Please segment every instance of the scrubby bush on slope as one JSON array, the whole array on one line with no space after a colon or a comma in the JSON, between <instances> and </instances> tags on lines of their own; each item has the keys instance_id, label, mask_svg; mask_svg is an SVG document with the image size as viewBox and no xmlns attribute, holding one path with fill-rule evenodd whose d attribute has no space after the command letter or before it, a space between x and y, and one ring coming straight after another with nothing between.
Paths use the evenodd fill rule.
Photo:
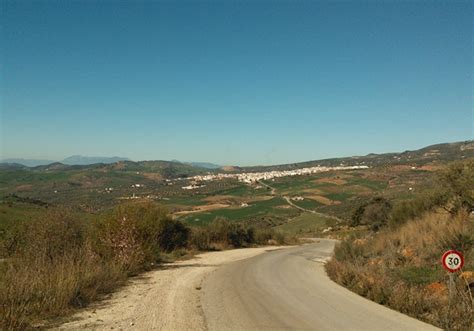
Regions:
<instances>
[{"instance_id":1,"label":"scrubby bush on slope","mask_svg":"<svg viewBox=\"0 0 474 331\"><path fill-rule=\"evenodd\" d=\"M109 215L93 224L72 218L69 212L52 210L46 217L28 223L25 231L18 235L16 248L12 250L6 262L0 264L0 325L2 329L22 329L39 320L65 313L73 307L83 305L123 283L127 275L149 268L152 263L158 262L161 251L166 252L187 245L189 229L181 223L171 219L165 210L157 206L147 205L127 205L119 207Z\"/></svg>"},{"instance_id":2,"label":"scrubby bush on slope","mask_svg":"<svg viewBox=\"0 0 474 331\"><path fill-rule=\"evenodd\" d=\"M152 204L122 205L113 212L97 223L97 229L96 233L98 240L97 246L99 251L105 256L112 258L127 272L132 273L142 270L159 261L161 251L169 252L177 248L181 248L186 246L190 230L185 225L178 221L173 220L165 209Z\"/></svg>"},{"instance_id":3,"label":"scrubby bush on slope","mask_svg":"<svg viewBox=\"0 0 474 331\"><path fill-rule=\"evenodd\" d=\"M371 230L377 231L387 223L392 209L392 203L381 197L377 197L366 203L355 210L351 222L352 226L364 225L368 225Z\"/></svg>"},{"instance_id":4,"label":"scrubby bush on slope","mask_svg":"<svg viewBox=\"0 0 474 331\"><path fill-rule=\"evenodd\" d=\"M437 180L435 186L431 189L419 194L410 200L402 202L395 206L389 218L389 224L393 226L398 226L409 220L420 217L425 213L436 209L441 208L453 215L460 211L465 211L470 212L474 211L474 158L464 161L453 162L449 167L437 173Z\"/></svg>"},{"instance_id":5,"label":"scrubby bush on slope","mask_svg":"<svg viewBox=\"0 0 474 331\"><path fill-rule=\"evenodd\" d=\"M107 291L115 287L124 280L124 274L112 260L106 260L100 257L93 248L94 244L91 240L87 224L73 219L64 211L51 211L46 217L29 223L19 240L22 244L17 246L6 262L1 264L0 277L0 325L2 329L23 329L40 318L52 316L63 313L74 306L81 306L97 297L99 293Z\"/></svg>"},{"instance_id":6,"label":"scrubby bush on slope","mask_svg":"<svg viewBox=\"0 0 474 331\"><path fill-rule=\"evenodd\" d=\"M327 265L327 272L333 280L364 296L405 313L441 327L447 327L449 323L454 329L467 330L472 326L472 304L468 282L474 282L473 274L474 270L474 219L463 212L454 217L446 213L442 214L432 213L414 221L408 222L394 231L385 230L366 238L345 240L336 248L334 257ZM442 253L449 249L457 249L465 253L466 263L463 272L456 274L456 297L450 308L448 303L447 274L442 267L440 261Z\"/></svg>"},{"instance_id":7,"label":"scrubby bush on slope","mask_svg":"<svg viewBox=\"0 0 474 331\"><path fill-rule=\"evenodd\" d=\"M473 326L473 314L472 289L474 282L474 217L471 213L474 199L474 160L455 163L438 175L440 185L429 192L419 195L412 200L396 205L387 218L389 226L376 233L372 233L363 238L350 238L343 241L336 247L334 257L327 265L327 271L332 279L354 291L375 301L389 306L402 312L441 327L462 330L470 330ZM447 286L447 272L442 268L440 259L445 250L456 249L464 253L466 261L465 269L455 276L456 290L451 303L449 301ZM360 217L364 214L360 211L354 215Z\"/></svg>"},{"instance_id":8,"label":"scrubby bush on slope","mask_svg":"<svg viewBox=\"0 0 474 331\"><path fill-rule=\"evenodd\" d=\"M207 227L191 229L180 221L173 220L166 210L154 204L149 203L143 204L124 204L92 223L76 219L68 211L51 209L46 217L26 223L24 228L16 229L8 238L6 261L0 262L0 329L24 329L48 318L61 315L75 307L82 306L104 293L111 291L124 282L126 277L148 269L159 261L162 255L190 247L194 249L203 250L250 246L254 244L267 244L269 239L277 239L282 243L284 238L269 230L255 230L251 227L241 224L218 219Z\"/></svg>"},{"instance_id":9,"label":"scrubby bush on slope","mask_svg":"<svg viewBox=\"0 0 474 331\"><path fill-rule=\"evenodd\" d=\"M264 245L273 242L280 244L284 244L287 238L272 229L256 229L243 223L231 222L223 218L217 218L207 226L202 228L196 228L192 230L190 242L193 247L200 250L210 250L217 249L247 247L256 244Z\"/></svg>"}]
</instances>

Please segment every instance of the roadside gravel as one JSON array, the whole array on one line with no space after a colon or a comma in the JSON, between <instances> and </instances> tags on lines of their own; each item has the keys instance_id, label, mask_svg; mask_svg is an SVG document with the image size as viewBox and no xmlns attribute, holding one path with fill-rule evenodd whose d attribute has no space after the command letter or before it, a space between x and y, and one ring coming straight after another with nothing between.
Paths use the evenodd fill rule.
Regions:
<instances>
[{"instance_id":1,"label":"roadside gravel","mask_svg":"<svg viewBox=\"0 0 474 331\"><path fill-rule=\"evenodd\" d=\"M205 322L200 300L202 282L207 275L222 265L232 262L252 257L270 250L274 250L282 247L262 247L213 252L200 254L189 260L166 264L158 270L151 271L131 280L127 286L113 294L111 298L94 304L72 316L70 321L54 329L58 330L127 330L131 329L142 330L205 330Z\"/></svg>"}]
</instances>

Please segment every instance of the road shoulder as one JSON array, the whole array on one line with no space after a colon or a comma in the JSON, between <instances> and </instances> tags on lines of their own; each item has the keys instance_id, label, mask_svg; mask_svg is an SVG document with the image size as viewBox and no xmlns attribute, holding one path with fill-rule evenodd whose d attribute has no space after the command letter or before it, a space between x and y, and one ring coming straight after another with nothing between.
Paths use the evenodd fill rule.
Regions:
<instances>
[{"instance_id":1,"label":"road shoulder","mask_svg":"<svg viewBox=\"0 0 474 331\"><path fill-rule=\"evenodd\" d=\"M268 251L282 248L283 247L266 247L239 249L216 252L209 252L200 254L191 259L167 264L157 270L153 270L131 280L128 285L112 295L111 298L94 304L72 316L70 321L54 329L58 330L82 329L93 330L128 329L132 327L138 329L175 330L205 330L205 323L200 301L202 283L205 277L220 266L228 263L252 257Z\"/></svg>"}]
</instances>

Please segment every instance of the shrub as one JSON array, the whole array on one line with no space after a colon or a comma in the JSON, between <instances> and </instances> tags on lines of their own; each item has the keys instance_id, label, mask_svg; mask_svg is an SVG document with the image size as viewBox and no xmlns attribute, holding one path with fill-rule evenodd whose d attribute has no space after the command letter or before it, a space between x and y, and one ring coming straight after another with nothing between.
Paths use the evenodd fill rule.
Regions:
<instances>
[{"instance_id":1,"label":"shrub","mask_svg":"<svg viewBox=\"0 0 474 331\"><path fill-rule=\"evenodd\" d=\"M208 227L210 241L213 243L217 243L226 246L231 246L237 248L247 246L254 242L254 230L240 223L235 222L231 222L223 218L216 218Z\"/></svg>"},{"instance_id":2,"label":"shrub","mask_svg":"<svg viewBox=\"0 0 474 331\"><path fill-rule=\"evenodd\" d=\"M277 243L282 244L286 243L289 240L284 235L271 229L265 228L260 228L256 229L253 227L243 223L231 222L223 218L217 218L206 227L193 229L191 234L190 243L191 247L202 250L217 249L232 247L236 248L243 247L247 247L256 244L264 245L269 244L272 240Z\"/></svg>"},{"instance_id":3,"label":"shrub","mask_svg":"<svg viewBox=\"0 0 474 331\"><path fill-rule=\"evenodd\" d=\"M352 217L351 224L353 226L364 225L368 225L371 230L376 231L388 223L389 216L391 211L392 207L391 203L385 199L381 197L377 197L372 199L372 200L356 209Z\"/></svg>"},{"instance_id":4,"label":"shrub","mask_svg":"<svg viewBox=\"0 0 474 331\"><path fill-rule=\"evenodd\" d=\"M257 229L254 234L255 242L258 244L263 244L261 245L267 244L270 240L274 239L275 235L275 231L272 229Z\"/></svg>"},{"instance_id":5,"label":"shrub","mask_svg":"<svg viewBox=\"0 0 474 331\"><path fill-rule=\"evenodd\" d=\"M426 284L432 283L436 281L440 278L440 269L438 269L426 266L409 266L401 268L398 272L398 276L408 284L423 284L428 285Z\"/></svg>"},{"instance_id":6,"label":"shrub","mask_svg":"<svg viewBox=\"0 0 474 331\"><path fill-rule=\"evenodd\" d=\"M451 206L451 211L453 214L462 209L470 212L474 211L474 159L470 159L465 161L460 161L452 163L448 168L440 172L439 176L438 176L441 188L443 187L450 199Z\"/></svg>"},{"instance_id":7,"label":"shrub","mask_svg":"<svg viewBox=\"0 0 474 331\"><path fill-rule=\"evenodd\" d=\"M285 240L283 236L271 230L256 230L252 227L239 223L233 223L223 219L217 219L207 227L190 229L182 223L171 218L166 210L154 204L126 204L120 206L91 224L74 218L68 211L50 208L46 217L26 223L25 227L11 233L11 242L8 246L8 261L0 264L0 329L27 329L35 326L39 321L65 313L74 307L80 307L122 284L128 275L147 269L154 263L159 261L161 252L171 253L166 256L181 256L186 254L185 248L190 246L200 250L231 247L245 247L256 243L267 244L270 239L275 239L281 243Z\"/></svg>"},{"instance_id":8,"label":"shrub","mask_svg":"<svg viewBox=\"0 0 474 331\"><path fill-rule=\"evenodd\" d=\"M80 220L74 219L68 211L63 209L49 210L45 217L28 223L24 234L23 245L19 245L16 250L16 254L21 254L22 258L31 261L46 258L52 261L59 256L66 255L81 249L85 243L87 234L86 224Z\"/></svg>"},{"instance_id":9,"label":"shrub","mask_svg":"<svg viewBox=\"0 0 474 331\"><path fill-rule=\"evenodd\" d=\"M24 231L17 236L7 262L0 264L0 329L22 329L30 327L40 320L65 313L73 307L82 306L100 295L113 289L122 283L127 275L147 268L160 257L160 250L167 251L187 246L189 229L181 223L171 219L164 209L147 203L146 205L122 205L92 226L75 219L65 210L50 210L47 217L29 222Z\"/></svg>"},{"instance_id":10,"label":"shrub","mask_svg":"<svg viewBox=\"0 0 474 331\"><path fill-rule=\"evenodd\" d=\"M465 212L461 212L453 216L447 212L441 213L432 212L395 228L388 227L364 239L348 238L337 245L333 259L326 264L327 272L332 279L359 294L407 314L443 328L449 326L455 330L467 330L472 327L473 317L473 306L468 283L460 277L455 277L455 293L450 306L448 305L447 276L440 264L440 258L443 252L449 249L457 249L463 252L466 258L465 272L474 270L474 265L470 257L474 256L474 219Z\"/></svg>"},{"instance_id":11,"label":"shrub","mask_svg":"<svg viewBox=\"0 0 474 331\"><path fill-rule=\"evenodd\" d=\"M114 258L126 270L132 273L136 272L148 267L152 263L158 262L160 257L160 250L169 252L177 248L186 247L190 230L181 222L171 219L166 210L153 204L148 203L146 204L130 204L120 206L103 220L97 224L100 250L104 255Z\"/></svg>"},{"instance_id":12,"label":"shrub","mask_svg":"<svg viewBox=\"0 0 474 331\"><path fill-rule=\"evenodd\" d=\"M26 237L25 239L26 227L27 222L14 222L4 229L0 229L0 258L7 257L12 255L21 247L25 245Z\"/></svg>"},{"instance_id":13,"label":"shrub","mask_svg":"<svg viewBox=\"0 0 474 331\"><path fill-rule=\"evenodd\" d=\"M446 205L448 198L446 192L440 189L433 189L419 194L413 199L401 202L395 205L390 215L388 224L393 227L403 225L406 221L415 219L421 217L426 213L442 206Z\"/></svg>"},{"instance_id":14,"label":"shrub","mask_svg":"<svg viewBox=\"0 0 474 331\"><path fill-rule=\"evenodd\" d=\"M197 228L192 228L192 230L190 234L190 238L189 243L192 248L199 250L210 250L211 248L211 243L209 231L205 228L199 228L195 227Z\"/></svg>"},{"instance_id":15,"label":"shrub","mask_svg":"<svg viewBox=\"0 0 474 331\"><path fill-rule=\"evenodd\" d=\"M438 208L442 208L454 215L463 210L469 212L474 211L474 158L469 160L454 162L448 167L437 174L437 183L433 189L417 195L414 199L397 204L391 213L390 222L391 226L398 226L403 224L408 220L419 218L425 213L434 210Z\"/></svg>"},{"instance_id":16,"label":"shrub","mask_svg":"<svg viewBox=\"0 0 474 331\"><path fill-rule=\"evenodd\" d=\"M8 260L0 271L0 329L24 329L41 319L64 313L74 306L81 306L94 299L100 294L113 288L123 281L124 275L114 262L105 260L95 253L90 237L90 228L83 222L75 219L66 210L51 210L45 218L29 222L21 236L21 244L12 251Z\"/></svg>"}]
</instances>

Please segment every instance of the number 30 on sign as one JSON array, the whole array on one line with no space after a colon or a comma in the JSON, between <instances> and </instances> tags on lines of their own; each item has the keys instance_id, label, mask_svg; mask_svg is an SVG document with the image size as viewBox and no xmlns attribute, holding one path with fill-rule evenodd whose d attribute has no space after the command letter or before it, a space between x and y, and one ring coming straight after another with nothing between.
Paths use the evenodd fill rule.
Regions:
<instances>
[{"instance_id":1,"label":"number 30 on sign","mask_svg":"<svg viewBox=\"0 0 474 331\"><path fill-rule=\"evenodd\" d=\"M458 251L454 250L449 250L444 253L442 257L442 263L444 268L450 272L455 272L459 270L463 267L464 263L464 259L462 254Z\"/></svg>"}]
</instances>

